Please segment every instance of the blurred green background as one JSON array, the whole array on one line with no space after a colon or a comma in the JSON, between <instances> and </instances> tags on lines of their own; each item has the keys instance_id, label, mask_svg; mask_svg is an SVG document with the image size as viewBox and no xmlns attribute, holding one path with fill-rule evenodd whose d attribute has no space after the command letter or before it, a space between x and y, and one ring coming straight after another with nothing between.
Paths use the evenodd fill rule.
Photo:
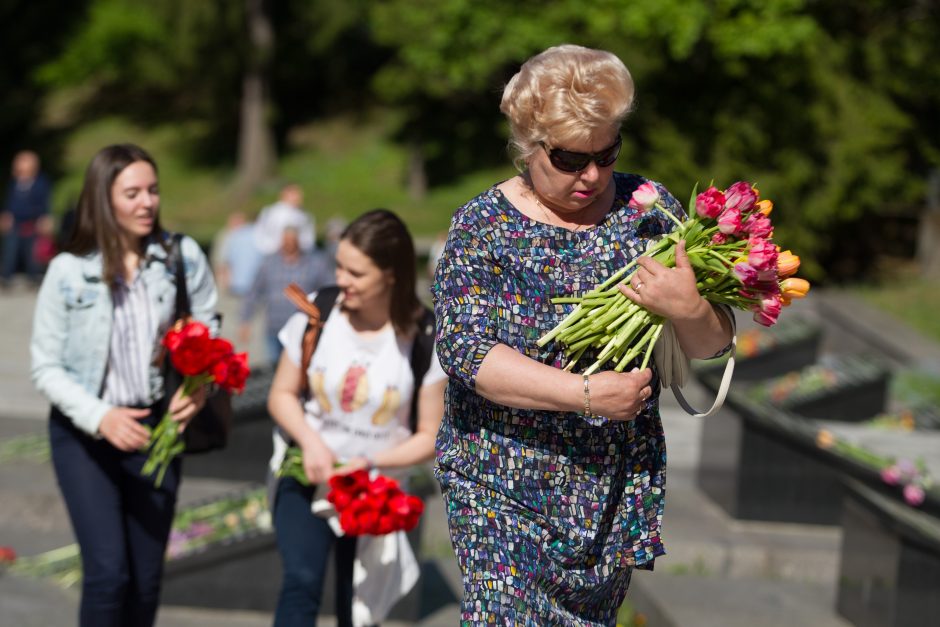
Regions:
<instances>
[{"instance_id":1,"label":"blurred green background","mask_svg":"<svg viewBox=\"0 0 940 627\"><path fill-rule=\"evenodd\" d=\"M574 0L221 0L217 2L182 0L4 0L0 2L4 62L0 70L0 164L21 148L37 149L55 182L55 211L61 213L76 199L85 165L96 150L109 143L133 140L152 152L160 165L165 223L208 242L233 209L255 212L274 198L282 182L299 181L306 193L306 205L321 225L332 216L350 217L380 205L399 211L419 238L429 239L447 227L453 210L485 187L514 173L506 153L506 129L498 109L502 87L527 57L551 45L568 42L609 49L625 60L637 83L636 110L624 128L625 145L617 167L662 181L682 200L696 184L754 181L774 203L775 240L803 257L802 275L818 283L874 286L914 295L901 309L923 307L928 285L914 265L918 223L927 207L930 179L940 175L940 2L928 0L597 0L589 4Z\"/></svg>"}]
</instances>

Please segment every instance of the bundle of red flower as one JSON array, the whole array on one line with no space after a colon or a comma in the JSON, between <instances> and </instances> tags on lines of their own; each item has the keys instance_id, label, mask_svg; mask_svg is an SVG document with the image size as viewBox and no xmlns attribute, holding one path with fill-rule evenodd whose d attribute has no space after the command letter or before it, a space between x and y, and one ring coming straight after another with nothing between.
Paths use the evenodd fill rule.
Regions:
<instances>
[{"instance_id":1,"label":"bundle of red flower","mask_svg":"<svg viewBox=\"0 0 940 627\"><path fill-rule=\"evenodd\" d=\"M330 490L325 498L334 506L339 517L340 526L347 535L383 535L402 530L409 531L415 528L424 509L424 505L420 498L402 491L397 481L381 475L371 479L367 470L358 470L351 473L333 476L329 481Z\"/></svg>"},{"instance_id":2,"label":"bundle of red flower","mask_svg":"<svg viewBox=\"0 0 940 627\"><path fill-rule=\"evenodd\" d=\"M224 339L210 337L209 329L203 323L192 321L180 321L168 330L161 343L166 348L172 365L184 377L181 388L183 396L190 395L201 386L213 383L232 393L239 393L244 390L246 380L250 373L247 353L235 353L232 344ZM145 477L157 472L155 485L160 486L166 471L173 459L184 451L184 445L179 436L178 422L173 421L169 410L153 430L148 444L149 456L141 471Z\"/></svg>"}]
</instances>

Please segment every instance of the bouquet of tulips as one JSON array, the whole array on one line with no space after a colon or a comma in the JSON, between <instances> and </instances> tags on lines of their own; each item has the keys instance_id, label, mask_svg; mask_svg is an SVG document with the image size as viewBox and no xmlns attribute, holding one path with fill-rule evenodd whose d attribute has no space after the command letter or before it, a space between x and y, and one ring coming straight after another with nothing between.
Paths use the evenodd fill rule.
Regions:
<instances>
[{"instance_id":1,"label":"bouquet of tulips","mask_svg":"<svg viewBox=\"0 0 940 627\"><path fill-rule=\"evenodd\" d=\"M232 393L240 393L244 388L249 372L247 352L235 354L231 342L221 338L211 338L208 327L197 321L178 321L164 336L162 344L168 352L173 367L183 376L182 391L183 396L190 395L201 386L213 383ZM155 485L159 487L162 483L165 473L173 459L184 451L185 445L180 436L179 423L173 420L169 409L153 430L145 450L150 453L140 473L145 476L156 474Z\"/></svg>"},{"instance_id":2,"label":"bouquet of tulips","mask_svg":"<svg viewBox=\"0 0 940 627\"><path fill-rule=\"evenodd\" d=\"M648 247L645 254L667 267L675 267L675 250L678 242L684 239L686 252L694 271L699 292L707 301L752 311L756 321L767 327L775 323L783 307L795 299L805 296L810 287L807 281L793 277L800 264L799 258L788 251L781 251L772 241L773 226L769 217L774 203L760 198L758 190L748 182L736 182L724 191L711 187L699 194L693 191L689 206L689 217L682 222L662 205L660 193L652 183L646 182L633 193L629 206L643 213L657 208L677 225L673 231ZM540 347L553 340L563 343L568 360L565 369L570 371L588 350L598 351L595 360L583 373L591 374L610 361L618 373L642 354L641 369L646 367L666 321L627 298L618 288L618 284L630 280L635 272L636 260L616 272L604 282L582 296L554 298L552 302L577 304L572 312L537 342Z\"/></svg>"},{"instance_id":3,"label":"bouquet of tulips","mask_svg":"<svg viewBox=\"0 0 940 627\"><path fill-rule=\"evenodd\" d=\"M347 535L384 535L401 530L410 531L416 527L424 508L422 500L418 497L404 492L397 481L388 477L362 469L350 473L333 475L328 481L329 489L326 499L336 511L340 528ZM301 449L292 446L287 452L278 473L277 477L290 476L303 485L311 485L303 470Z\"/></svg>"}]
</instances>

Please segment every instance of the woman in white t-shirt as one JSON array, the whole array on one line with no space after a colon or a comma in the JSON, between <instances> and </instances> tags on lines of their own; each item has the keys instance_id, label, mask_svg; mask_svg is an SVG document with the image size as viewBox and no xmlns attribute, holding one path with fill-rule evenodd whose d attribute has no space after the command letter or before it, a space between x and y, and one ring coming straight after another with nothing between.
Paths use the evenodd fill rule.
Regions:
<instances>
[{"instance_id":1,"label":"woman in white t-shirt","mask_svg":"<svg viewBox=\"0 0 940 627\"><path fill-rule=\"evenodd\" d=\"M431 458L442 415L446 377L434 354L421 382L415 382L409 359L424 309L416 296L414 245L406 227L394 213L376 209L360 216L345 229L336 251L336 281L341 293L321 332L319 341L306 373L310 398L302 399L301 344L308 317L300 313L291 318L278 335L285 348L272 383L268 407L277 424L302 449L304 471L313 486L304 486L289 477L279 479L274 502L274 522L284 569L282 587L275 616L275 626L316 624L330 549L336 552L336 612L339 625L352 625L353 566L356 555L356 537L336 536L325 519L311 513L311 502L324 496L323 487L331 475L375 467L391 477ZM412 394L418 394L417 423L413 433L409 426ZM276 446L272 467L279 467L284 447Z\"/></svg>"}]
</instances>

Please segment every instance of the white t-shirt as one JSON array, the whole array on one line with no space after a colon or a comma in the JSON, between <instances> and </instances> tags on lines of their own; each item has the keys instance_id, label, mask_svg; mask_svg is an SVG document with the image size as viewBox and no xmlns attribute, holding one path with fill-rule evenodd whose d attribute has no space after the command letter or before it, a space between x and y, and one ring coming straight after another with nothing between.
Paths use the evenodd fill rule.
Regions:
<instances>
[{"instance_id":1,"label":"white t-shirt","mask_svg":"<svg viewBox=\"0 0 940 627\"><path fill-rule=\"evenodd\" d=\"M337 303L321 331L317 347L307 372L310 388L310 399L305 405L306 420L318 433L339 460L375 453L389 448L410 437L409 418L412 394L416 392L409 358L414 340L398 337L390 323L376 333L358 334L351 325ZM299 367L301 360L301 341L308 319L304 313L295 313L279 332L278 337L289 359ZM435 353L419 387L447 379ZM278 467L283 457L276 442L272 468Z\"/></svg>"},{"instance_id":2,"label":"white t-shirt","mask_svg":"<svg viewBox=\"0 0 940 627\"><path fill-rule=\"evenodd\" d=\"M284 231L287 227L297 229L300 248L309 253L315 246L315 222L313 217L301 209L285 202L280 201L264 208L255 223L255 245L262 254L273 254L280 250Z\"/></svg>"}]
</instances>

